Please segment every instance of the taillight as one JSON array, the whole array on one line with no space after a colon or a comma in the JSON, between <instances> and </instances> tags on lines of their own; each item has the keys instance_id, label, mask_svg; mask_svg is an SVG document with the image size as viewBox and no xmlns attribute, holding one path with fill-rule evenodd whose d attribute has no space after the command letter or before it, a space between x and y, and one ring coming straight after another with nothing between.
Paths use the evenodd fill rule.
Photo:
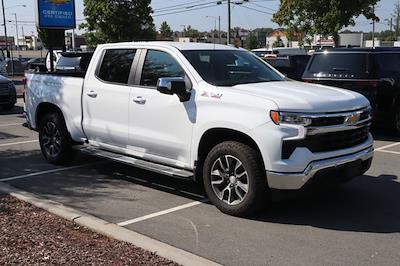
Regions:
<instances>
[{"instance_id":1,"label":"taillight","mask_svg":"<svg viewBox=\"0 0 400 266\"><path fill-rule=\"evenodd\" d=\"M26 85L27 83L27 79L25 78L24 77L21 81L22 86L23 85Z\"/></svg>"},{"instance_id":2,"label":"taillight","mask_svg":"<svg viewBox=\"0 0 400 266\"><path fill-rule=\"evenodd\" d=\"M360 81L356 81L353 83L357 86L355 87L362 88L377 88L379 84L379 81L377 80L358 80Z\"/></svg>"}]
</instances>

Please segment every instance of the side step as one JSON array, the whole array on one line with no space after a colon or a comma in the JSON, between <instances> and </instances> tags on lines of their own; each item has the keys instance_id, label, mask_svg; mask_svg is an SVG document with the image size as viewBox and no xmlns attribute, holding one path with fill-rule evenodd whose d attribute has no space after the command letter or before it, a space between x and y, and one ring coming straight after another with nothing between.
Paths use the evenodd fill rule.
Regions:
<instances>
[{"instance_id":1,"label":"side step","mask_svg":"<svg viewBox=\"0 0 400 266\"><path fill-rule=\"evenodd\" d=\"M189 179L193 179L193 172L187 170L176 168L155 163L135 158L103 150L96 147L82 145L84 146L76 146L73 148L86 154L98 157L109 159L118 162L137 167L143 169L173 177L180 178Z\"/></svg>"}]
</instances>

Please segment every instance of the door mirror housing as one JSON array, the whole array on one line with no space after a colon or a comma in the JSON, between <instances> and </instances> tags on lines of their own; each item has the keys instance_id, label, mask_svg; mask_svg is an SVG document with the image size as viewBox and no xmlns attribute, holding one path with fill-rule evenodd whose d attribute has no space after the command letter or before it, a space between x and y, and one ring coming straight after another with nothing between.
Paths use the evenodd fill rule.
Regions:
<instances>
[{"instance_id":1,"label":"door mirror housing","mask_svg":"<svg viewBox=\"0 0 400 266\"><path fill-rule=\"evenodd\" d=\"M190 98L191 94L189 90L190 90L188 83L184 78L180 77L169 77L165 78L159 78L158 81L157 85L157 89L160 93L170 95L176 94L182 103L183 102L188 101Z\"/></svg>"}]
</instances>

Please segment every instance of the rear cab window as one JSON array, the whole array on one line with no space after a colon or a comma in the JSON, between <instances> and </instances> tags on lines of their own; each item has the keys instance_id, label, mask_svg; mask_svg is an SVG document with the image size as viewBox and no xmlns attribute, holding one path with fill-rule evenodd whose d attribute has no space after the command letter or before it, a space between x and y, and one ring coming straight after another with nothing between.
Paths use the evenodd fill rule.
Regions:
<instances>
[{"instance_id":1,"label":"rear cab window","mask_svg":"<svg viewBox=\"0 0 400 266\"><path fill-rule=\"evenodd\" d=\"M310 73L318 73L341 74L364 74L368 72L368 53L322 53L320 54L315 54L307 70Z\"/></svg>"},{"instance_id":2,"label":"rear cab window","mask_svg":"<svg viewBox=\"0 0 400 266\"><path fill-rule=\"evenodd\" d=\"M136 49L110 49L105 51L103 59L97 74L97 77L103 81L112 83L121 84L128 84L129 79L131 72L132 64L134 60L136 52Z\"/></svg>"}]
</instances>

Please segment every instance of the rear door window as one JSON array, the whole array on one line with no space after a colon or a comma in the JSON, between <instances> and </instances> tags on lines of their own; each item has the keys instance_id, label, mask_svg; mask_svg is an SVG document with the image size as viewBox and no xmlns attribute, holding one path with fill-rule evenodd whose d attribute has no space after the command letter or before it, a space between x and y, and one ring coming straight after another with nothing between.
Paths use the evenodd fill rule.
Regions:
<instances>
[{"instance_id":1,"label":"rear door window","mask_svg":"<svg viewBox=\"0 0 400 266\"><path fill-rule=\"evenodd\" d=\"M400 53L383 53L379 54L375 54L375 63L376 71L380 74L395 74L399 75L400 73Z\"/></svg>"},{"instance_id":2,"label":"rear door window","mask_svg":"<svg viewBox=\"0 0 400 266\"><path fill-rule=\"evenodd\" d=\"M128 84L130 74L133 61L135 56L136 50L134 49L111 49L106 51L97 77L104 81L109 82L121 84Z\"/></svg>"},{"instance_id":3,"label":"rear door window","mask_svg":"<svg viewBox=\"0 0 400 266\"><path fill-rule=\"evenodd\" d=\"M367 58L368 54L362 53L348 53L338 54L329 53L325 54L316 54L313 59L308 71L314 73L348 73L359 74L368 72L367 62Z\"/></svg>"}]
</instances>

